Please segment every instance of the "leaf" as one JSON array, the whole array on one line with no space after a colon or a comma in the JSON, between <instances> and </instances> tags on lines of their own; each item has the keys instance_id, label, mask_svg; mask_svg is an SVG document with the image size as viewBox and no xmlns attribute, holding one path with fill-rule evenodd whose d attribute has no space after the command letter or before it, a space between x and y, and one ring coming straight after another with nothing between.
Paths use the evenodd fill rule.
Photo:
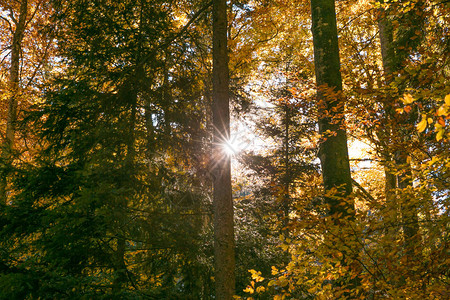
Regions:
<instances>
[{"instance_id":1,"label":"leaf","mask_svg":"<svg viewBox=\"0 0 450 300\"><path fill-rule=\"evenodd\" d=\"M449 106L450 106L450 94L449 94L447 95L446 95L444 100L446 105Z\"/></svg>"},{"instance_id":2,"label":"leaf","mask_svg":"<svg viewBox=\"0 0 450 300\"><path fill-rule=\"evenodd\" d=\"M422 119L416 126L416 127L418 131L418 132L422 132L426 129L427 125L427 119L425 114L424 116L423 114Z\"/></svg>"},{"instance_id":3,"label":"leaf","mask_svg":"<svg viewBox=\"0 0 450 300\"><path fill-rule=\"evenodd\" d=\"M264 277L261 276L261 271L249 270L249 272L251 272L252 279L256 281L256 282L260 282L264 280Z\"/></svg>"},{"instance_id":4,"label":"leaf","mask_svg":"<svg viewBox=\"0 0 450 300\"><path fill-rule=\"evenodd\" d=\"M446 107L447 106L443 105L438 109L437 114L439 116L443 116L447 115L446 111Z\"/></svg>"},{"instance_id":5,"label":"leaf","mask_svg":"<svg viewBox=\"0 0 450 300\"><path fill-rule=\"evenodd\" d=\"M437 133L436 136L436 140L438 141L442 140L442 139L444 135L445 131L444 129L440 129Z\"/></svg>"},{"instance_id":6,"label":"leaf","mask_svg":"<svg viewBox=\"0 0 450 300\"><path fill-rule=\"evenodd\" d=\"M248 286L243 290L243 291L247 293L253 294L254 293L254 289L252 287Z\"/></svg>"},{"instance_id":7,"label":"leaf","mask_svg":"<svg viewBox=\"0 0 450 300\"><path fill-rule=\"evenodd\" d=\"M405 105L411 104L415 101L412 96L411 94L404 94L402 100Z\"/></svg>"},{"instance_id":8,"label":"leaf","mask_svg":"<svg viewBox=\"0 0 450 300\"><path fill-rule=\"evenodd\" d=\"M271 268L272 268L271 274L273 275L277 275L278 273L278 269L276 267L272 266Z\"/></svg>"}]
</instances>

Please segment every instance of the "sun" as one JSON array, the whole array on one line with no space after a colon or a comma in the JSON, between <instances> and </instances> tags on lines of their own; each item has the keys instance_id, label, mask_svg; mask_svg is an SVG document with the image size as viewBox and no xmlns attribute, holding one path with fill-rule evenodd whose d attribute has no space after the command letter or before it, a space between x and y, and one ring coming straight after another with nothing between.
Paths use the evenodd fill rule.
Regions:
<instances>
[{"instance_id":1,"label":"sun","mask_svg":"<svg viewBox=\"0 0 450 300\"><path fill-rule=\"evenodd\" d=\"M234 138L233 138L223 142L222 147L224 151L228 156L232 156L236 155L243 150L244 150L245 146L243 142L238 140L236 137Z\"/></svg>"},{"instance_id":2,"label":"sun","mask_svg":"<svg viewBox=\"0 0 450 300\"><path fill-rule=\"evenodd\" d=\"M223 138L220 144L224 155L231 157L236 157L244 152L251 151L257 151L263 149L266 143L262 139L257 136L251 126L239 120L235 120L231 125L231 130L229 138Z\"/></svg>"}]
</instances>

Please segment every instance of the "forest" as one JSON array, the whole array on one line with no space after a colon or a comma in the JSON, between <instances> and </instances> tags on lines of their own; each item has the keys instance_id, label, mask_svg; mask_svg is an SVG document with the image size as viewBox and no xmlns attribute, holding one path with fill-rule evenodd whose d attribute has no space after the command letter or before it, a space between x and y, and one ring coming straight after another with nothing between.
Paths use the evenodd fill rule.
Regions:
<instances>
[{"instance_id":1,"label":"forest","mask_svg":"<svg viewBox=\"0 0 450 300\"><path fill-rule=\"evenodd\" d=\"M0 299L329 299L450 299L450 1L441 0L0 0Z\"/></svg>"}]
</instances>

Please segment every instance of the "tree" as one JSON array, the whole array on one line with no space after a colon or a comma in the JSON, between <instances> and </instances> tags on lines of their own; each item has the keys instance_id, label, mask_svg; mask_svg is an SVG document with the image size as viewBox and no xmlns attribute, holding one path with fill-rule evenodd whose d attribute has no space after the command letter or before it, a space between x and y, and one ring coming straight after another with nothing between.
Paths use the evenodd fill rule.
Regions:
<instances>
[{"instance_id":1,"label":"tree","mask_svg":"<svg viewBox=\"0 0 450 300\"><path fill-rule=\"evenodd\" d=\"M348 240L349 245L344 246L342 264L350 264L351 260L358 256L358 245L350 226L347 221L353 219L355 214L354 201L349 197L352 191L352 186L345 128L344 108L345 104L342 92L342 81L341 77L335 7L334 0L311 0L312 29L314 49L314 59L316 80L319 121L319 130L322 140L320 144L319 157L321 162L325 196L325 201L329 207L329 214L332 220L331 226L337 227L339 231L335 228L329 228L332 235L341 232L344 240ZM331 244L336 237L325 233ZM358 272L353 267L350 272ZM345 281L344 285L349 283Z\"/></svg>"},{"instance_id":2,"label":"tree","mask_svg":"<svg viewBox=\"0 0 450 300\"><path fill-rule=\"evenodd\" d=\"M313 0L311 6L306 1L286 0L258 1L139 0L39 0L1 1L0 23L0 87L3 97L1 133L14 147L1 153L4 202L0 202L0 298L228 299L246 295L259 299L424 298L446 298L449 284L448 261L450 181L449 130L450 112L448 4L441 1L388 1L382 2ZM24 3L29 5L19 52L18 85L12 88L13 51L13 41ZM223 148L230 140L248 140L247 153L224 154ZM8 120L8 102L17 104L17 113ZM372 148L355 154L358 139ZM386 194L383 188L383 169L386 176ZM253 133L240 138L243 131ZM230 160L234 175L230 179Z\"/></svg>"},{"instance_id":3,"label":"tree","mask_svg":"<svg viewBox=\"0 0 450 300\"><path fill-rule=\"evenodd\" d=\"M27 160L35 150L36 140L28 135L29 131L20 129L23 112L31 105L40 100L41 92L38 86L43 83L43 78L50 73L49 59L55 55L52 37L55 30L56 24L49 24L49 19L52 12L52 4L39 0L29 0L25 1L0 1L0 8L3 13L0 23L2 33L0 37L1 53L0 70L2 77L0 84L3 91L4 109L1 115L3 120L1 129L2 139L1 155L2 165L2 175L0 181L0 196L3 202L7 204L9 195L14 194L13 187L9 185L10 175L14 172L15 162L21 159Z\"/></svg>"},{"instance_id":4,"label":"tree","mask_svg":"<svg viewBox=\"0 0 450 300\"><path fill-rule=\"evenodd\" d=\"M230 156L225 153L224 147L230 138L229 86L228 56L227 37L227 6L225 0L213 0L213 7L213 116L213 154L211 164L213 165L211 172L213 179L214 242L216 295L217 299L231 299L234 294L235 284L235 277L234 272L235 267L233 206L232 197Z\"/></svg>"},{"instance_id":5,"label":"tree","mask_svg":"<svg viewBox=\"0 0 450 300\"><path fill-rule=\"evenodd\" d=\"M95 298L104 296L124 298L137 297L174 298L189 295L193 298L210 297L209 255L203 240L207 226L203 226L202 217L207 214L206 191L193 162L194 155L202 156L205 148L204 111L206 104L199 101L204 88L200 79L203 72L196 64L199 57L192 50L195 45L190 38L177 36L182 28L170 16L173 7L146 1L91 1L57 1L54 19L60 27L57 37L60 58L67 65L44 83L45 100L35 105L27 118L28 126L33 129L44 147L29 161L22 161L14 174L15 194L10 205L1 211L1 269L1 293L13 298L40 297L82 297ZM168 41L163 48L158 39ZM174 58L164 55L168 52L176 54Z\"/></svg>"},{"instance_id":6,"label":"tree","mask_svg":"<svg viewBox=\"0 0 450 300\"><path fill-rule=\"evenodd\" d=\"M344 215L352 214L354 208L351 203L343 205L337 199L346 197L351 194L352 188L344 119L344 98L342 94L342 82L341 78L334 1L326 0L312 0L311 5L313 38L314 44L314 57L316 80L318 91L317 96L319 111L319 131L323 139L320 146L319 155L321 161L325 193L332 192L326 199L330 207L330 216L340 212Z\"/></svg>"},{"instance_id":7,"label":"tree","mask_svg":"<svg viewBox=\"0 0 450 300\"><path fill-rule=\"evenodd\" d=\"M5 139L3 143L2 152L2 159L6 166L5 171L9 168L11 163L16 131L17 111L18 100L19 100L21 91L20 86L20 60L23 39L26 27L26 23L29 9L27 0L22 0L16 16L12 7L9 10L10 16L14 23L15 28L12 31L11 50L10 59L8 91L8 102ZM0 194L1 202L6 203L6 191L8 172L3 171L2 177L0 180Z\"/></svg>"},{"instance_id":8,"label":"tree","mask_svg":"<svg viewBox=\"0 0 450 300\"><path fill-rule=\"evenodd\" d=\"M410 163L408 161L409 152L404 150L406 146L412 144L408 140L411 133L413 131L414 115L405 115L397 116L393 104L396 100L390 95L396 95L391 90L384 100L384 105L385 113L387 117L386 121L391 124L391 129L386 128L386 133L393 142L387 145L387 148L384 153L387 164L391 163L391 171L387 165L386 178L386 197L390 207L394 211L399 210L404 236L406 248L410 257L415 256L413 248L417 247L420 243L418 217L417 214L417 205L404 193L399 197L394 194L412 187L412 176ZM385 78L386 78L386 86L396 86L398 90L397 93L401 95L405 88L404 83L398 83L394 82L396 76L401 76L400 72L402 68L406 63L407 57L416 49L420 42L421 26L423 19L419 11L423 6L420 2L414 3L414 8L401 17L402 24L404 23L412 25L405 29L403 25L394 26L392 22L389 18L393 7L381 11L379 23L381 53ZM395 172L399 173L396 177Z\"/></svg>"}]
</instances>

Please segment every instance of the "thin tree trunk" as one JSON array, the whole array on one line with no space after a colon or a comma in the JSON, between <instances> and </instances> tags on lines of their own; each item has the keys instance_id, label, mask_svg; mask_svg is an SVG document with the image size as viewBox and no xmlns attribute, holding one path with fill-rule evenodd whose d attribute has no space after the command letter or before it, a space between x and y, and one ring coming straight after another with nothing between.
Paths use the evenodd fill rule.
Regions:
<instances>
[{"instance_id":1,"label":"thin tree trunk","mask_svg":"<svg viewBox=\"0 0 450 300\"><path fill-rule=\"evenodd\" d=\"M117 237L117 246L116 250L114 254L115 261L114 262L114 269L115 275L113 283L113 289L112 287L113 294L120 294L123 288L127 281L127 270L125 262L125 254L126 246L124 236Z\"/></svg>"},{"instance_id":2,"label":"thin tree trunk","mask_svg":"<svg viewBox=\"0 0 450 300\"><path fill-rule=\"evenodd\" d=\"M225 141L229 139L230 132L229 91L229 78L227 44L227 7L226 0L213 0L213 7L213 124L214 129L213 138L213 153L212 160L213 168L211 172L213 179L214 242L215 268L215 277L216 299L221 300L228 300L233 298L235 286L235 251L233 209L231 183L231 172L230 157L225 154L223 147Z\"/></svg>"},{"instance_id":3,"label":"thin tree trunk","mask_svg":"<svg viewBox=\"0 0 450 300\"><path fill-rule=\"evenodd\" d=\"M290 201L290 187L292 179L290 172L290 165L289 137L290 131L289 133L290 117L291 119L290 113L290 109L287 102L284 105L285 119L284 153L284 161L285 169L283 181L284 188L283 189L282 208L283 214L282 219L283 217L282 224L282 232L286 238L289 237L289 231L288 227L289 223Z\"/></svg>"},{"instance_id":4,"label":"thin tree trunk","mask_svg":"<svg viewBox=\"0 0 450 300\"><path fill-rule=\"evenodd\" d=\"M6 192L7 186L8 169L12 161L12 152L14 148L16 128L18 99L20 95L20 59L22 43L26 27L26 23L28 8L28 0L22 0L20 6L18 19L15 23L16 27L13 34L11 49L11 60L9 82L9 90L8 105L5 140L3 144L2 155L2 160L6 167L0 179L0 196L2 204L7 202L7 196Z\"/></svg>"},{"instance_id":5,"label":"thin tree trunk","mask_svg":"<svg viewBox=\"0 0 450 300\"><path fill-rule=\"evenodd\" d=\"M128 208L130 204L130 200L134 197L136 192L135 191L122 194L113 208L117 216L115 223L114 230L117 237L117 247L114 256L114 279L112 288L113 294L120 294L128 281L127 272L128 272L125 257L127 249L126 242L126 238L125 221L128 216ZM124 164L122 172L124 176L122 181L118 182L118 188L126 190L126 187L134 186L135 178L136 143L136 135L135 133L138 98L137 90L139 85L135 82L128 84L124 93L118 96L123 98L120 102L129 101L130 105L130 113L128 127L128 135L125 141L127 151L124 160ZM135 78L139 81L143 76L143 69L138 65Z\"/></svg>"}]
</instances>

